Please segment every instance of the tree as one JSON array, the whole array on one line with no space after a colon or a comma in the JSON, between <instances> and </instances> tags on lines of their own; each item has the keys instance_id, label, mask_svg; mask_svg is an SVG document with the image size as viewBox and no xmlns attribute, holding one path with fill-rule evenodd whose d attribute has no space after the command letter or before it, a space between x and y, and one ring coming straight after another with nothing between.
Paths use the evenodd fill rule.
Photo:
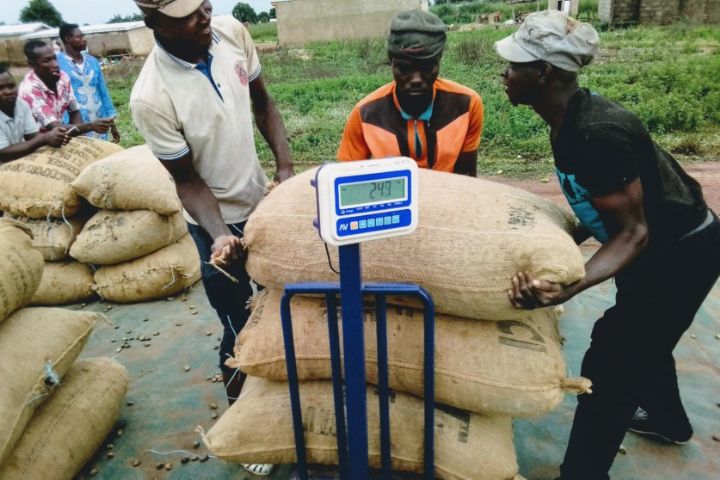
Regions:
<instances>
[{"instance_id":1,"label":"tree","mask_svg":"<svg viewBox=\"0 0 720 480\"><path fill-rule=\"evenodd\" d=\"M60 13L52 4L49 0L30 0L27 6L24 7L20 14L20 19L22 23L41 22L54 27L60 26L64 22Z\"/></svg>"},{"instance_id":2,"label":"tree","mask_svg":"<svg viewBox=\"0 0 720 480\"><path fill-rule=\"evenodd\" d=\"M269 11L270 20L271 19L276 19L276 8L271 8Z\"/></svg>"},{"instance_id":3,"label":"tree","mask_svg":"<svg viewBox=\"0 0 720 480\"><path fill-rule=\"evenodd\" d=\"M258 14L258 21L261 23L268 23L270 20L270 15L266 12L262 12Z\"/></svg>"},{"instance_id":4,"label":"tree","mask_svg":"<svg viewBox=\"0 0 720 480\"><path fill-rule=\"evenodd\" d=\"M114 15L107 23L118 23L127 22L142 21L144 17L143 14L138 12L139 13L134 13L129 15L123 16L119 14Z\"/></svg>"},{"instance_id":5,"label":"tree","mask_svg":"<svg viewBox=\"0 0 720 480\"><path fill-rule=\"evenodd\" d=\"M232 13L233 17L242 22L254 24L258 22L258 16L254 9L250 5L246 3L240 2L233 8Z\"/></svg>"}]
</instances>

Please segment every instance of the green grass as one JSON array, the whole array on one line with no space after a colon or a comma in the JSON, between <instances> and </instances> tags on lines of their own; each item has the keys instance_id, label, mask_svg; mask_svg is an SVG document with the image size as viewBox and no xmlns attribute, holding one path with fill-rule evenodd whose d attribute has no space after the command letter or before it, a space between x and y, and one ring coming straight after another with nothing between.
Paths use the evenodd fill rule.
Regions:
<instances>
[{"instance_id":1,"label":"green grass","mask_svg":"<svg viewBox=\"0 0 720 480\"><path fill-rule=\"evenodd\" d=\"M702 159L719 159L720 152L720 28L680 24L670 27L639 27L601 33L602 55L580 75L581 84L623 104L639 116L659 143L672 151ZM274 52L261 54L264 78L285 120L295 162L301 169L334 158L348 114L356 102L391 79L383 42L377 40L312 44L303 49L279 49ZM502 172L510 176L537 177L548 175L552 166L547 127L530 108L510 106L501 86L499 75L505 65L493 52L492 43L513 31L505 28L486 28L468 32L450 32L447 50L442 62L441 75L469 86L481 94L485 108L484 130L479 156L479 167L482 174ZM120 113L119 121L124 147L142 142L131 121L127 106L130 91L138 66L128 66L125 70L109 75L109 84ZM259 133L256 137L259 156L268 169L272 168L272 154Z\"/></svg>"},{"instance_id":2,"label":"green grass","mask_svg":"<svg viewBox=\"0 0 720 480\"><path fill-rule=\"evenodd\" d=\"M271 42L276 43L278 39L277 26L276 21L271 23L261 23L250 25L249 30L250 34L254 41L258 43L263 42Z\"/></svg>"}]
</instances>

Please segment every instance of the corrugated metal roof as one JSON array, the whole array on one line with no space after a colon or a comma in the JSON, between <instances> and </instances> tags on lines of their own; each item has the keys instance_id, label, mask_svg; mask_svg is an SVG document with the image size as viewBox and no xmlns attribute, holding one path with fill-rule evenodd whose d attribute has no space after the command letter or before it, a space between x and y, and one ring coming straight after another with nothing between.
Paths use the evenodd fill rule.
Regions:
<instances>
[{"instance_id":1,"label":"corrugated metal roof","mask_svg":"<svg viewBox=\"0 0 720 480\"><path fill-rule=\"evenodd\" d=\"M29 23L12 25L0 25L0 37L13 36L18 36L32 33L41 30L49 29L50 28L47 24L37 22L33 23Z\"/></svg>"},{"instance_id":2,"label":"corrugated metal roof","mask_svg":"<svg viewBox=\"0 0 720 480\"><path fill-rule=\"evenodd\" d=\"M144 21L136 21L134 22L126 22L107 24L88 25L80 26L81 31L86 35L119 32L124 32L145 27ZM58 29L54 28L27 34L21 37L26 40L45 38L53 38L58 36Z\"/></svg>"}]
</instances>

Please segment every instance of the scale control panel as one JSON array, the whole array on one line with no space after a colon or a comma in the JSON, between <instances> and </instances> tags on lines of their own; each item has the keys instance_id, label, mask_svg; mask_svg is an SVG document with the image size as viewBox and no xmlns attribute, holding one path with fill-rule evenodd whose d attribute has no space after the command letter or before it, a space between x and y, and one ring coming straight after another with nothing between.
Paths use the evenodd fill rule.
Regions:
<instances>
[{"instance_id":1,"label":"scale control panel","mask_svg":"<svg viewBox=\"0 0 720 480\"><path fill-rule=\"evenodd\" d=\"M396 157L383 159L326 164L319 168L313 183L317 191L318 218L315 223L323 240L329 244L339 246L412 233L418 225L418 189L417 166L415 161L406 157Z\"/></svg>"}]
</instances>

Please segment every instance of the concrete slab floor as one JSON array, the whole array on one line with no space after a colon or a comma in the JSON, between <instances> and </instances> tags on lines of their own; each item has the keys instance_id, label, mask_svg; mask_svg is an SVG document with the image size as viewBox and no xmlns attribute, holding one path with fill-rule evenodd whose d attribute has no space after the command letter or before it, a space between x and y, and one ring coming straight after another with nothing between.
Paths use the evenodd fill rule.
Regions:
<instances>
[{"instance_id":1,"label":"concrete slab floor","mask_svg":"<svg viewBox=\"0 0 720 480\"><path fill-rule=\"evenodd\" d=\"M213 413L222 414L226 407L222 383L206 380L219 372L216 346L221 333L220 323L207 302L201 285L197 284L186 294L173 299L130 305L95 303L88 305L86 309L105 313L114 325L98 324L82 357L112 356L128 368L133 379L121 415L122 427L117 428L84 470L84 477L93 467L99 471L93 478L106 480L113 479L259 479L240 467L217 460L181 462L182 458L209 455L204 446L193 448L193 443L201 439L194 429L199 425L208 430L214 422ZM720 341L714 337L720 333L720 288L716 287L675 352L683 397L696 432L691 442L683 447L661 445L629 433L624 440L626 455L618 455L611 473L613 479L708 480L720 478L720 444L711 438L720 433ZM530 480L549 480L557 476L570 428L576 400L568 396L562 406L536 420L515 420L515 439L521 473ZM565 352L571 375L577 375L583 354L588 345L592 324L613 301L614 287L608 282L584 293L566 305L566 312L561 321L561 330L567 339ZM271 479L293 478L290 465L276 469ZM314 478L336 478L336 473L315 472ZM129 339L130 348L117 351L124 339ZM107 457L107 443L112 443L113 459ZM133 459L141 460L138 467L132 465ZM167 463L173 464L171 471L164 468ZM218 410L211 410L210 404L218 405Z\"/></svg>"}]
</instances>

